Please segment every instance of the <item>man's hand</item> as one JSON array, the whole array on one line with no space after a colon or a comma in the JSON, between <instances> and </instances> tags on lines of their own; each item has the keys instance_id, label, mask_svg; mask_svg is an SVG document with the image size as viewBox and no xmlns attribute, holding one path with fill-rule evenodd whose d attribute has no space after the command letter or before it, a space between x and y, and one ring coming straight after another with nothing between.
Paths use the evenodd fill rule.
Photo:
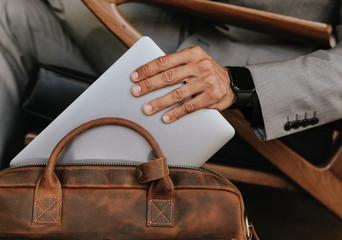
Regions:
<instances>
[{"instance_id":1,"label":"man's hand","mask_svg":"<svg viewBox=\"0 0 342 240\"><path fill-rule=\"evenodd\" d=\"M187 48L179 52L160 57L140 67L131 73L131 80L136 83L131 90L132 94L137 97L145 94L157 89L183 82L187 83L163 96L153 100L143 105L143 112L148 115L153 114L161 110L180 102L193 96L193 97L186 101L181 105L170 110L163 115L162 120L166 123L170 123L188 114L200 109L205 108L223 110L232 105L235 100L235 95L230 86L230 80L226 68L221 66L209 56L199 47L195 47Z\"/></svg>"}]
</instances>

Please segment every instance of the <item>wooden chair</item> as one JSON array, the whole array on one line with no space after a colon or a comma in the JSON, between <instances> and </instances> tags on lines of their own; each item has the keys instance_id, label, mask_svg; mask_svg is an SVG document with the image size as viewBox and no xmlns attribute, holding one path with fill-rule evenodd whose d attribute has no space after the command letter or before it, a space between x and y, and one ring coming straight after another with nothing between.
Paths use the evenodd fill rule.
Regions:
<instances>
[{"instance_id":1,"label":"wooden chair","mask_svg":"<svg viewBox=\"0 0 342 240\"><path fill-rule=\"evenodd\" d=\"M342 147L341 143L325 166L318 167L310 163L279 140L274 140L263 142L258 139L242 116L239 111L222 111L223 116L234 126L237 134L266 158L271 163L279 169L286 177L258 171L238 168L221 164L207 163L204 167L218 172L232 180L275 187L290 188L294 187L291 181L297 184L342 219L342 170ZM253 28L259 31L270 32L278 35L311 42L325 48L332 47L335 43L332 34L332 27L326 24L308 21L265 12L248 9L226 4L204 0L151 0L141 1L137 0L134 2L143 2L151 4L157 4L163 7L170 7L174 9L198 15L204 18L246 28ZM117 6L122 3L135 1L121 0L82 0L106 26L128 47L132 46L143 35L128 22L120 12ZM335 138L340 137L340 133L336 131Z\"/></svg>"}]
</instances>

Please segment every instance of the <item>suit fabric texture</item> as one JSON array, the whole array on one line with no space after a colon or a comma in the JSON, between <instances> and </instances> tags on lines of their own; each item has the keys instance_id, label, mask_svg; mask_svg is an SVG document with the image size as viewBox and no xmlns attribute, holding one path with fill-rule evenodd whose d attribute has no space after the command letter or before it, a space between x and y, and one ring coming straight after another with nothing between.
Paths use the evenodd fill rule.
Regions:
<instances>
[{"instance_id":1,"label":"suit fabric texture","mask_svg":"<svg viewBox=\"0 0 342 240\"><path fill-rule=\"evenodd\" d=\"M168 12L164 9L138 4L127 4L120 7L124 14L141 32L152 37L167 53L196 45L200 46L219 63L224 66L245 66L250 69L260 102L264 124L264 128L254 128L256 135L263 140L278 138L340 119L342 115L342 82L340 78L342 74L342 50L341 37L342 33L341 18L341 0L292 0L286 1L272 0L249 1L245 0L221 0L224 2L242 6L330 24L336 27L338 45L334 49L320 50L316 46L296 42L230 26L228 31L219 27L197 19L190 20L181 15ZM64 24L71 27L71 35L77 39L81 39L82 33L73 19L82 7L82 15L88 15L89 11L75 1L59 0L49 0L50 4L64 7L64 12L59 10L58 15ZM318 123L285 130L285 124L290 121L309 119L318 118ZM103 29L100 25L91 21L95 29ZM81 47L85 44L78 40ZM104 39L98 41L106 43ZM107 32L102 36L111 34ZM196 29L191 31L186 28ZM86 19L95 18L92 16ZM90 32L89 28L86 32Z\"/></svg>"},{"instance_id":2,"label":"suit fabric texture","mask_svg":"<svg viewBox=\"0 0 342 240\"><path fill-rule=\"evenodd\" d=\"M264 123L264 128L253 129L261 139L273 139L331 122L342 117L342 67L342 51L341 0L335 0L262 0L258 1L236 0L226 2L238 5L332 24L336 28L338 43L334 49L320 50L314 46L299 43L230 26L228 31L217 26L157 7L153 7L138 3L128 3L120 7L124 14L141 32L151 37L167 54L190 46L199 45L222 66L245 66L250 68L260 102ZM0 98L2 105L0 109L0 118L2 122L0 129L0 158L5 159L4 154L12 144L25 123L25 118L19 110L20 100L25 87L35 69L41 64L69 67L82 72L99 75L115 61L126 49L98 20L84 5L80 0L1 0L0 5ZM318 124L286 131L283 126L289 121L310 119L315 117L319 120Z\"/></svg>"},{"instance_id":3,"label":"suit fabric texture","mask_svg":"<svg viewBox=\"0 0 342 240\"><path fill-rule=\"evenodd\" d=\"M230 3L252 8L325 23L332 24L336 29L338 43L333 49L322 50L308 44L302 44L254 32L232 27L228 31L217 28L204 28L184 41L180 48L199 44L207 53L224 66L246 66L251 72L259 99L265 128L255 128L255 132L261 139L266 140L277 138L331 122L340 119L342 115L342 43L341 8L341 1L333 0L317 0L283 1L276 0L242 1L224 1ZM316 118L320 121L316 124L288 130L283 129L287 121L303 120Z\"/></svg>"}]
</instances>

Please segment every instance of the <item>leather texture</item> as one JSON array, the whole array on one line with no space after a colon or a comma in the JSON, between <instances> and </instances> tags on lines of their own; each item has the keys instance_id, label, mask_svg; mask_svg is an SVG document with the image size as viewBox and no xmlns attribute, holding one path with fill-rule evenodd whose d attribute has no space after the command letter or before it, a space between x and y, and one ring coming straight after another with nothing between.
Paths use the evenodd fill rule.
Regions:
<instances>
[{"instance_id":1,"label":"leather texture","mask_svg":"<svg viewBox=\"0 0 342 240\"><path fill-rule=\"evenodd\" d=\"M74 239L247 239L247 234L244 216L244 206L242 197L238 189L226 179L214 173L201 169L181 167L167 167L167 163L158 144L146 130L130 121L116 118L104 118L91 121L77 128L60 141L52 153L46 166L25 166L6 169L0 173L0 238ZM152 147L157 157L155 160L137 166L121 164L56 165L57 159L64 147L75 137L90 128L109 124L116 124L132 128L144 136ZM147 183L139 183L138 168ZM154 171L161 171L155 175Z\"/></svg>"},{"instance_id":2,"label":"leather texture","mask_svg":"<svg viewBox=\"0 0 342 240\"><path fill-rule=\"evenodd\" d=\"M152 161L140 164L137 167L137 177L140 183L144 183L159 179L168 175L169 175L169 170L166 157L161 157L163 158L157 158Z\"/></svg>"}]
</instances>

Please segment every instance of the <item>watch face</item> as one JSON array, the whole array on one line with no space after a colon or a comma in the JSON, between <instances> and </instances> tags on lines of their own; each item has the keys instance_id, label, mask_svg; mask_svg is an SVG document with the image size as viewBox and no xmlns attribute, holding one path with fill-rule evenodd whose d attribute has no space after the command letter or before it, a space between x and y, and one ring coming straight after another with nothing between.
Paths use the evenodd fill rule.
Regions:
<instances>
[{"instance_id":1,"label":"watch face","mask_svg":"<svg viewBox=\"0 0 342 240\"><path fill-rule=\"evenodd\" d=\"M251 92L255 89L251 74L250 75L250 71L246 68L242 67L231 67L233 68L228 68L229 70L229 72L234 84L237 88L236 90L239 91L246 91Z\"/></svg>"}]
</instances>

